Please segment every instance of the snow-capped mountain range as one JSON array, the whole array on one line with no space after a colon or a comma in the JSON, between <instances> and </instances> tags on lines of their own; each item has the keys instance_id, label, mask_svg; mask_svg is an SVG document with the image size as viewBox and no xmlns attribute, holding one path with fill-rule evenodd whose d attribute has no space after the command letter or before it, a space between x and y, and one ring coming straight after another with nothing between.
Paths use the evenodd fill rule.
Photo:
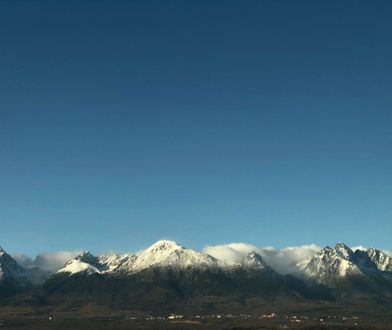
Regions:
<instances>
[{"instance_id":1,"label":"snow-capped mountain range","mask_svg":"<svg viewBox=\"0 0 392 330\"><path fill-rule=\"evenodd\" d=\"M383 271L392 272L392 258L385 253L379 250L372 248L366 250L366 253L370 259L376 266L380 271Z\"/></svg>"},{"instance_id":2,"label":"snow-capped mountain range","mask_svg":"<svg viewBox=\"0 0 392 330\"><path fill-rule=\"evenodd\" d=\"M272 269L263 259L261 255L255 251L248 252L240 261L230 262L226 260L215 258L207 254L183 247L175 242L171 241L159 241L146 249L136 254L114 255L95 257L86 252L69 261L66 265L56 272L71 275L78 273L83 273L87 275L95 273L131 275L149 268L169 268L173 270L195 269L204 270L218 269L228 271L238 268L257 271ZM334 248L328 247L323 248L314 256L303 260L297 264L292 274L299 278L334 287L336 283L355 276L366 277L372 276L376 273L392 272L392 258L382 251L372 248L365 250L353 250L342 243L338 243Z\"/></svg>"},{"instance_id":3,"label":"snow-capped mountain range","mask_svg":"<svg viewBox=\"0 0 392 330\"><path fill-rule=\"evenodd\" d=\"M348 278L357 276L362 277L371 277L377 273L392 272L392 258L382 251L372 248L365 250L358 249L354 251L342 243L337 243L335 248L325 247L314 256L301 262L297 266L297 275L304 278L313 280L318 283L333 286L338 282Z\"/></svg>"},{"instance_id":4,"label":"snow-capped mountain range","mask_svg":"<svg viewBox=\"0 0 392 330\"><path fill-rule=\"evenodd\" d=\"M176 270L193 269L231 269L241 267L260 270L266 268L267 266L260 255L253 251L246 255L242 262L235 263L217 259L205 253L198 252L194 250L186 248L173 241L161 240L144 250L136 254L128 254L120 255L118 254L95 257L88 252L85 252L73 259L67 262L57 273L65 273L70 275L78 273L93 274L93 273L108 274L134 274L149 268L168 268Z\"/></svg>"},{"instance_id":5,"label":"snow-capped mountain range","mask_svg":"<svg viewBox=\"0 0 392 330\"><path fill-rule=\"evenodd\" d=\"M126 305L130 310L165 311L170 312L184 308L191 310L205 310L206 306L232 312L232 308L264 308L271 303L277 302L292 306L298 303L312 304L316 300L318 306L335 304L341 309L360 301L361 310L377 304L387 309L392 306L392 259L389 254L377 249L352 249L340 242L334 247L316 248L310 245L301 258L294 256L292 249L280 250L269 248L261 249L248 244L240 243L209 247L200 252L182 246L172 241L162 240L137 253L115 254L95 256L89 252L82 252L68 260L62 267L51 273L46 273L36 268L34 263L29 263L30 267L23 267L1 248L0 253L0 303L13 304L18 305L22 303L36 308L37 304L45 304L45 310L50 306L56 309L65 306L83 305L122 309ZM289 254L290 272L278 272L272 265L279 265L281 260L276 261L272 258L274 250L278 259ZM305 246L297 248L296 252L304 252Z\"/></svg>"},{"instance_id":6,"label":"snow-capped mountain range","mask_svg":"<svg viewBox=\"0 0 392 330\"><path fill-rule=\"evenodd\" d=\"M259 271L274 270L264 260L262 256L256 251L246 252L240 260L231 261L214 257L206 253L196 251L182 246L173 241L162 240L155 243L146 249L136 254L114 254L99 256L94 256L89 252L85 252L66 262L64 266L57 270L55 275L72 276L76 274L87 276L94 274L103 274L129 276L140 272L146 269L158 268L178 271L196 269L200 271L207 270L221 270L226 272L237 269ZM387 254L374 248L353 250L342 243L338 243L334 248L326 247L322 249L315 255L300 261L296 266L291 274L296 277L333 287L339 281L355 276L370 277L376 274L392 274L392 258ZM43 282L50 274L41 272L36 269L22 267L0 247L0 279L7 278L31 278L33 283Z\"/></svg>"},{"instance_id":7,"label":"snow-capped mountain range","mask_svg":"<svg viewBox=\"0 0 392 330\"><path fill-rule=\"evenodd\" d=\"M328 284L347 276L361 274L361 271L354 261L354 252L345 245L339 242L334 248L326 247L320 251L317 255L298 264L298 274L310 279L312 279L319 283Z\"/></svg>"}]
</instances>

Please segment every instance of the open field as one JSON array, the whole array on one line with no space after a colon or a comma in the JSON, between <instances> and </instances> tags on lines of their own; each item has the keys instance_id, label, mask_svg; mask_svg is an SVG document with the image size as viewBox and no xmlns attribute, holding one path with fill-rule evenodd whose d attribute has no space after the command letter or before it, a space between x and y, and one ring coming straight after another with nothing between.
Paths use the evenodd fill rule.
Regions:
<instances>
[{"instance_id":1,"label":"open field","mask_svg":"<svg viewBox=\"0 0 392 330\"><path fill-rule=\"evenodd\" d=\"M277 321L269 322L254 319L244 320L238 320L206 321L200 322L188 320L179 321L157 320L123 320L106 318L92 319L66 319L48 320L47 318L37 317L38 318L20 319L18 320L12 319L0 321L0 329L20 329L43 330L47 329L66 330L71 329L75 330L98 329L114 329L118 330L133 329L293 329L337 329L341 330L346 329L388 329L388 327L379 327L370 325L370 324L359 326L339 324L326 324L322 325L315 322L310 322L300 325Z\"/></svg>"}]
</instances>

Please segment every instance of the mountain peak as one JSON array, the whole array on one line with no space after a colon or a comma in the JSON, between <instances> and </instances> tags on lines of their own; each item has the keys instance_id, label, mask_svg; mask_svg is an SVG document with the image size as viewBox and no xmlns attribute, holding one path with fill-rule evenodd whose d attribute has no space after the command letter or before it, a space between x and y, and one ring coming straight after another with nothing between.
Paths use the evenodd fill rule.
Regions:
<instances>
[{"instance_id":1,"label":"mountain peak","mask_svg":"<svg viewBox=\"0 0 392 330\"><path fill-rule=\"evenodd\" d=\"M69 260L61 269L56 272L59 273L68 273L73 274L77 273L84 272L88 274L99 273L102 271L102 266L100 263L98 258L93 255L88 251L84 251L73 259Z\"/></svg>"},{"instance_id":2,"label":"mountain peak","mask_svg":"<svg viewBox=\"0 0 392 330\"><path fill-rule=\"evenodd\" d=\"M337 243L335 248L325 247L314 256L298 264L299 269L305 277L314 279L319 283L330 285L334 285L338 281L348 276L355 275L361 275L362 273L359 267L356 265L353 251L343 243Z\"/></svg>"},{"instance_id":3,"label":"mountain peak","mask_svg":"<svg viewBox=\"0 0 392 330\"><path fill-rule=\"evenodd\" d=\"M335 247L335 251L342 257L348 260L351 260L354 253L353 252L348 246L341 242L339 243L337 243Z\"/></svg>"},{"instance_id":4,"label":"mountain peak","mask_svg":"<svg viewBox=\"0 0 392 330\"><path fill-rule=\"evenodd\" d=\"M380 271L385 271L392 272L392 258L382 251L378 250L374 248L370 248L366 250L366 253L369 258L376 266Z\"/></svg>"},{"instance_id":5,"label":"mountain peak","mask_svg":"<svg viewBox=\"0 0 392 330\"><path fill-rule=\"evenodd\" d=\"M260 254L254 251L249 252L243 261L243 263L244 265L255 269L262 269L267 267L267 266Z\"/></svg>"},{"instance_id":6,"label":"mountain peak","mask_svg":"<svg viewBox=\"0 0 392 330\"><path fill-rule=\"evenodd\" d=\"M79 260L83 260L83 261L87 259L96 258L88 251L83 251L83 252L76 256L75 259Z\"/></svg>"},{"instance_id":7,"label":"mountain peak","mask_svg":"<svg viewBox=\"0 0 392 330\"><path fill-rule=\"evenodd\" d=\"M92 255L90 251L86 250L84 251L83 252L79 254L79 256L83 256Z\"/></svg>"},{"instance_id":8,"label":"mountain peak","mask_svg":"<svg viewBox=\"0 0 392 330\"><path fill-rule=\"evenodd\" d=\"M140 253L140 255L144 253L161 254L168 254L172 252L177 250L181 250L185 249L185 248L177 243L177 242L169 240L159 240Z\"/></svg>"},{"instance_id":9,"label":"mountain peak","mask_svg":"<svg viewBox=\"0 0 392 330\"><path fill-rule=\"evenodd\" d=\"M159 240L150 246L147 250L157 250L155 251L162 250L169 250L182 249L183 247L176 242L171 240Z\"/></svg>"},{"instance_id":10,"label":"mountain peak","mask_svg":"<svg viewBox=\"0 0 392 330\"><path fill-rule=\"evenodd\" d=\"M184 247L173 241L167 240L160 240L138 254L136 259L132 267L132 272L137 272L150 267L170 267L177 269L192 267L201 267L216 266L216 259L206 254L195 251Z\"/></svg>"}]
</instances>

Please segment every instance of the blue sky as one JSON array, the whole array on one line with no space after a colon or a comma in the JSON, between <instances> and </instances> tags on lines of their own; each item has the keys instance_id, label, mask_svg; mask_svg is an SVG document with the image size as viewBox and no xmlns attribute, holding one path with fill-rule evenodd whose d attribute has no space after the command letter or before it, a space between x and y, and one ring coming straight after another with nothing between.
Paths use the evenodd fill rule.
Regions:
<instances>
[{"instance_id":1,"label":"blue sky","mask_svg":"<svg viewBox=\"0 0 392 330\"><path fill-rule=\"evenodd\" d=\"M88 249L98 253L108 251L135 251L161 238L173 239L191 247L242 241L260 246L273 245L279 247L312 243L331 245L339 241L391 249L392 215L392 42L392 3L388 1L272 1L5 1L0 4L0 244L9 251L35 253L46 251Z\"/></svg>"}]
</instances>

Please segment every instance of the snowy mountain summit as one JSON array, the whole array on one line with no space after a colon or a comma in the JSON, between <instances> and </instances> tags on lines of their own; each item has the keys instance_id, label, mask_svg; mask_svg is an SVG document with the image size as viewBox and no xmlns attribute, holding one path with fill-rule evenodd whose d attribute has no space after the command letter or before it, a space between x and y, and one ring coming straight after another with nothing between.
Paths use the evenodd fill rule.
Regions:
<instances>
[{"instance_id":1,"label":"snowy mountain summit","mask_svg":"<svg viewBox=\"0 0 392 330\"><path fill-rule=\"evenodd\" d=\"M82 273L90 274L97 273L128 274L133 274L148 268L171 268L175 269L216 267L218 263L216 259L208 255L181 246L174 241L162 240L155 243L151 246L135 255L133 254L126 254L122 255L118 254L112 255L108 255L98 258L87 252L67 262L57 273L67 273L71 274Z\"/></svg>"},{"instance_id":2,"label":"snowy mountain summit","mask_svg":"<svg viewBox=\"0 0 392 330\"><path fill-rule=\"evenodd\" d=\"M339 243L333 248L327 247L323 249L315 256L309 259L303 261L297 265L299 272L302 276L322 284L333 286L338 282L349 278L353 276L372 277L380 275L384 272L392 272L392 258L382 251L372 248L365 250L358 250L354 251L348 247L343 243Z\"/></svg>"},{"instance_id":3,"label":"snowy mountain summit","mask_svg":"<svg viewBox=\"0 0 392 330\"><path fill-rule=\"evenodd\" d=\"M82 273L90 274L99 273L103 272L105 269L104 265L100 262L99 258L95 257L89 251L85 251L73 259L68 261L61 269L56 272L59 273L67 273L71 274Z\"/></svg>"},{"instance_id":4,"label":"snowy mountain summit","mask_svg":"<svg viewBox=\"0 0 392 330\"><path fill-rule=\"evenodd\" d=\"M343 243L338 243L335 245L335 249L334 249L339 256L347 260L352 260L354 255L354 253L348 246Z\"/></svg>"},{"instance_id":5,"label":"snowy mountain summit","mask_svg":"<svg viewBox=\"0 0 392 330\"><path fill-rule=\"evenodd\" d=\"M381 251L373 248L366 249L366 253L372 263L376 266L378 270L385 272L392 272L392 257Z\"/></svg>"},{"instance_id":6,"label":"snowy mountain summit","mask_svg":"<svg viewBox=\"0 0 392 330\"><path fill-rule=\"evenodd\" d=\"M249 253L248 253L244 259L242 263L244 266L250 268L259 270L267 268L268 266L263 259L259 254L253 251Z\"/></svg>"},{"instance_id":7,"label":"snowy mountain summit","mask_svg":"<svg viewBox=\"0 0 392 330\"><path fill-rule=\"evenodd\" d=\"M325 247L314 256L309 259L303 261L297 265L300 273L304 276L321 284L332 285L336 282L348 276L355 275L362 275L362 271L356 264L354 260L354 252L343 243L337 243L335 248Z\"/></svg>"},{"instance_id":8,"label":"snowy mountain summit","mask_svg":"<svg viewBox=\"0 0 392 330\"><path fill-rule=\"evenodd\" d=\"M193 268L202 268L215 267L219 264L216 259L206 254L198 252L194 250L183 247L173 241L162 240L157 242L145 250L138 254L132 269L133 272L137 272L150 267L169 267L178 269Z\"/></svg>"},{"instance_id":9,"label":"snowy mountain summit","mask_svg":"<svg viewBox=\"0 0 392 330\"><path fill-rule=\"evenodd\" d=\"M110 254L97 257L87 251L66 262L62 268L57 271L58 275L70 276L76 274L83 275L104 274L116 276L131 276L148 269L168 270L178 274L183 274L183 271L211 271L226 275L235 276L244 272L248 274L275 273L273 260L269 257L269 264L263 259L261 249L254 248L236 250L231 246L223 253L215 253L211 249L211 256L206 248L203 253L185 247L173 241L167 240L160 240L138 253L116 254ZM331 287L337 287L339 283L353 277L360 277L362 281L375 280L379 283L392 280L392 256L385 252L372 248L367 249L361 247L353 250L343 243L339 243L333 248L327 246L311 256L296 262L296 267L289 274L304 280L321 284ZM51 276L51 272L43 271L37 266L26 264L22 267L0 247L0 279L15 279L22 283L41 284Z\"/></svg>"}]
</instances>

